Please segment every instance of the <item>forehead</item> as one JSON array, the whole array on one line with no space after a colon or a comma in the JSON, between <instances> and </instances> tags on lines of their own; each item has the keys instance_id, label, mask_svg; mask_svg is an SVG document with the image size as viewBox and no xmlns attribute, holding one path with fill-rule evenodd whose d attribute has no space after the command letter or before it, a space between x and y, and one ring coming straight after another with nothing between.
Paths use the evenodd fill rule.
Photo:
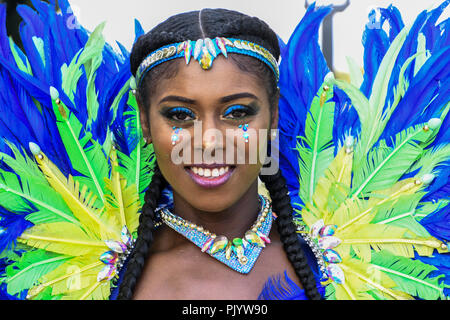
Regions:
<instances>
[{"instance_id":1,"label":"forehead","mask_svg":"<svg viewBox=\"0 0 450 320\"><path fill-rule=\"evenodd\" d=\"M242 92L248 92L253 94L261 100L267 101L267 93L262 81L255 75L251 73L242 71L230 58L219 56L214 61L212 68L208 70L203 70L197 61L192 61L187 65L182 60L178 64L178 69L176 75L172 77L160 80L150 98L150 103L153 104L168 95L176 95L185 97L200 101L217 100L218 98Z\"/></svg>"}]
</instances>

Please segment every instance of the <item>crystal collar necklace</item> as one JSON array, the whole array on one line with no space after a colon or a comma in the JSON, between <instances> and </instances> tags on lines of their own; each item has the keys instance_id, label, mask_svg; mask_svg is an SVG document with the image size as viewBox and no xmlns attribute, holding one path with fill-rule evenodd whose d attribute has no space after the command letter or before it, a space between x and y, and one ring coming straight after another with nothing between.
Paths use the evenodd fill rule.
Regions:
<instances>
[{"instance_id":1,"label":"crystal collar necklace","mask_svg":"<svg viewBox=\"0 0 450 320\"><path fill-rule=\"evenodd\" d=\"M258 257L261 251L270 241L268 236L270 232L273 220L270 200L259 194L259 200L261 208L260 212L256 221L250 229L245 234L243 238L235 238L231 241L222 235L217 235L195 224L175 215L166 207L161 209L157 212L161 221L158 225L165 224L192 242L202 250L234 270L241 273L246 274L250 272Z\"/></svg>"}]
</instances>

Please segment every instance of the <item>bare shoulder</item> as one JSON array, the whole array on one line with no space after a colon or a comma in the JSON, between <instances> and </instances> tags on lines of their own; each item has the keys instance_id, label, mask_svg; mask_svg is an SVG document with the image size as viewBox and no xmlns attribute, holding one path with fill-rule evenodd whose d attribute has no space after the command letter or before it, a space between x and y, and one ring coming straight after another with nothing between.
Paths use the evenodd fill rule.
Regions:
<instances>
[{"instance_id":1,"label":"bare shoulder","mask_svg":"<svg viewBox=\"0 0 450 320\"><path fill-rule=\"evenodd\" d=\"M160 234L147 261L135 292L134 299L143 299L170 300L185 299L194 300L198 299L205 300L252 300L257 299L268 279L286 271L289 277L300 286L294 270L283 248L282 244L276 231L272 231L271 235L272 241L262 251L251 272L247 274L238 273L205 253L189 241L179 241L173 246L163 242L167 235Z\"/></svg>"}]
</instances>

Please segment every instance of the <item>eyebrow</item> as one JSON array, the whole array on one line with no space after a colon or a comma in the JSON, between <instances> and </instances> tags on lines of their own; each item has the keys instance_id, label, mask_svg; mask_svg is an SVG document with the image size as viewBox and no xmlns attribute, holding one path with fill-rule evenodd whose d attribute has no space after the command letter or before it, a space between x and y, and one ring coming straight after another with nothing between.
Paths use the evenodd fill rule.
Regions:
<instances>
[{"instance_id":1,"label":"eyebrow","mask_svg":"<svg viewBox=\"0 0 450 320\"><path fill-rule=\"evenodd\" d=\"M259 101L258 97L251 93L246 92L242 92L242 93L233 94L228 96L223 97L220 99L220 103L224 104L238 99L247 98L251 98ZM163 98L159 103L160 104L164 102L178 102L190 104L195 104L196 102L195 100L180 96L172 95Z\"/></svg>"},{"instance_id":2,"label":"eyebrow","mask_svg":"<svg viewBox=\"0 0 450 320\"><path fill-rule=\"evenodd\" d=\"M170 95L163 98L159 103L160 104L164 102L167 102L172 101L185 103L190 104L195 104L196 101L194 100L179 96L174 95Z\"/></svg>"},{"instance_id":3,"label":"eyebrow","mask_svg":"<svg viewBox=\"0 0 450 320\"><path fill-rule=\"evenodd\" d=\"M246 92L242 92L244 93L239 93L227 96L220 99L220 102L223 103L227 103L234 100L245 98L251 98L256 100L260 100L254 94Z\"/></svg>"}]
</instances>

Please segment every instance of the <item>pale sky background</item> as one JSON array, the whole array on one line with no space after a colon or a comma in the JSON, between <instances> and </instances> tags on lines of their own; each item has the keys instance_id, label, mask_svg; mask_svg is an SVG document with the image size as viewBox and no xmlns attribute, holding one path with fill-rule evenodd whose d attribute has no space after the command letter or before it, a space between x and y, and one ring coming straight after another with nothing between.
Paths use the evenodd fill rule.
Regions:
<instances>
[{"instance_id":1,"label":"pale sky background","mask_svg":"<svg viewBox=\"0 0 450 320\"><path fill-rule=\"evenodd\" d=\"M112 0L69 0L76 15L83 26L89 30L93 30L95 26L104 21L107 22L104 32L107 41L112 44L117 40L130 50L134 39L134 18L138 19L147 31L170 16L185 11L198 10L202 8L223 8L240 11L251 16L256 16L268 23L281 37L286 42L305 12L305 0L181 0L162 0L158 1L142 0L128 0L124 1ZM361 42L362 33L368 20L368 15L371 9L377 7L386 7L391 3L399 9L406 24L411 24L419 13L423 10L433 8L439 5L443 1L425 0L351 0L348 8L343 12L337 13L333 18L334 40L334 64L337 70L347 72L346 56L351 56L358 64L362 65L363 50ZM318 3L344 3L346 0L319 0ZM448 7L440 21L450 16Z\"/></svg>"}]
</instances>

